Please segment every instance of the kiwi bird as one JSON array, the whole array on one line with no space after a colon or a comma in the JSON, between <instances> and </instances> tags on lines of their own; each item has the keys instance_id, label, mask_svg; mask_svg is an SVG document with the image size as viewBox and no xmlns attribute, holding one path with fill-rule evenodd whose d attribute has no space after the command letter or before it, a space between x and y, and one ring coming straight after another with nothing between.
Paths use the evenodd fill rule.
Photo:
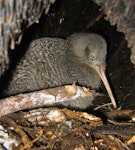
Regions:
<instances>
[{"instance_id":1,"label":"kiwi bird","mask_svg":"<svg viewBox=\"0 0 135 150\"><path fill-rule=\"evenodd\" d=\"M91 33L74 33L65 40L60 38L54 38L46 37L37 39L32 41L29 46L26 52L22 58L17 65L13 72L12 77L7 87L4 92L5 95L9 96L21 93L29 92L47 88L55 87L73 83L74 82L79 85L85 86L94 89L98 89L101 84L101 80L102 80L106 88L111 100L114 107L116 108L116 103L107 79L105 74L106 64L107 45L105 39L101 36L97 34ZM86 108L90 102L86 102L85 107L80 104L79 108Z\"/></svg>"}]
</instances>

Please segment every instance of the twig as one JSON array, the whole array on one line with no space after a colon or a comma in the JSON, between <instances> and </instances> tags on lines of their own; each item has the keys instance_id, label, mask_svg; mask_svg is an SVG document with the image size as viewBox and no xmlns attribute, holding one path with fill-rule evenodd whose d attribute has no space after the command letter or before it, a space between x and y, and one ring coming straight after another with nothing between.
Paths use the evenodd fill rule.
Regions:
<instances>
[{"instance_id":1,"label":"twig","mask_svg":"<svg viewBox=\"0 0 135 150\"><path fill-rule=\"evenodd\" d=\"M87 30L92 26L103 17L104 13L102 10L100 11L99 11L97 15L87 23L86 28Z\"/></svg>"}]
</instances>

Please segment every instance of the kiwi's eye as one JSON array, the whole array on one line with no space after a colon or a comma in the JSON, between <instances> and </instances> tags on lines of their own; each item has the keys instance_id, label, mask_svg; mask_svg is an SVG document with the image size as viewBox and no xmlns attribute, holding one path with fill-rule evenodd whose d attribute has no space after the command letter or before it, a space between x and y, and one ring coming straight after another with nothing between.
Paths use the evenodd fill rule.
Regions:
<instances>
[{"instance_id":1,"label":"kiwi's eye","mask_svg":"<svg viewBox=\"0 0 135 150\"><path fill-rule=\"evenodd\" d=\"M95 54L93 52L91 55L90 53L90 58L91 60L95 60L96 58Z\"/></svg>"},{"instance_id":2,"label":"kiwi's eye","mask_svg":"<svg viewBox=\"0 0 135 150\"><path fill-rule=\"evenodd\" d=\"M91 60L95 60L96 58L96 57L95 53L92 53L90 49L88 48L90 47L86 47L85 50L85 54L87 58Z\"/></svg>"}]
</instances>

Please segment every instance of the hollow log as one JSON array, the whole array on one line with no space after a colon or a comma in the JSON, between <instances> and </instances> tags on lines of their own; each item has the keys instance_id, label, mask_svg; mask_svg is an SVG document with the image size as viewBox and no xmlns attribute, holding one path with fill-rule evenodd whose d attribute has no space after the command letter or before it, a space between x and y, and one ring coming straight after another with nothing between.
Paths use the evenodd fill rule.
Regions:
<instances>
[{"instance_id":1,"label":"hollow log","mask_svg":"<svg viewBox=\"0 0 135 150\"><path fill-rule=\"evenodd\" d=\"M0 46L1 44L0 51L0 76L7 70L9 62L8 51L9 48L14 49L16 44L20 43L23 32L28 27L35 22L38 22L38 20L45 9L45 13L47 13L49 9L51 4L52 4L56 1L54 0L20 0L17 1L13 0L2 0L4 1L0 1ZM128 45L131 49L131 55L130 59L133 64L135 65L135 30L134 28L135 24L135 16L134 12L135 4L134 0L129 0L131 1L125 0L93 0L93 2L94 2L102 7L106 15L105 19L109 21L110 21L111 25L117 25L117 27L118 31L123 32L125 35L126 40L127 38Z\"/></svg>"},{"instance_id":2,"label":"hollow log","mask_svg":"<svg viewBox=\"0 0 135 150\"><path fill-rule=\"evenodd\" d=\"M135 1L133 0L100 0L94 0L92 1L96 3L100 6L101 6L104 11L104 12L106 15L105 19L109 21L111 24L112 25L117 25L117 30L124 33L125 35L125 36L126 41L127 39L128 47L131 48L131 54L130 58L131 62L135 65L135 12L134 14L135 6Z\"/></svg>"}]
</instances>

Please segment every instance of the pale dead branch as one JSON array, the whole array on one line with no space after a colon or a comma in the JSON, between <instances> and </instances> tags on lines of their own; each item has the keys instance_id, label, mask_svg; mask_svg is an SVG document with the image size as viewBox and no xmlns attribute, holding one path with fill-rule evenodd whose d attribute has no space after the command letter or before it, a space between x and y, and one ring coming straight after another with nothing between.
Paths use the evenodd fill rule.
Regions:
<instances>
[{"instance_id":1,"label":"pale dead branch","mask_svg":"<svg viewBox=\"0 0 135 150\"><path fill-rule=\"evenodd\" d=\"M25 94L21 94L14 96L13 96L6 98L0 100L0 116L1 116L18 111L31 108L43 107L44 106L54 106L59 105L64 102L75 100L75 101L82 100L82 101L87 98L88 100L89 98L90 104L94 99L94 98L96 95L95 91L91 91L86 88L74 85L70 85L59 87L38 91Z\"/></svg>"}]
</instances>

